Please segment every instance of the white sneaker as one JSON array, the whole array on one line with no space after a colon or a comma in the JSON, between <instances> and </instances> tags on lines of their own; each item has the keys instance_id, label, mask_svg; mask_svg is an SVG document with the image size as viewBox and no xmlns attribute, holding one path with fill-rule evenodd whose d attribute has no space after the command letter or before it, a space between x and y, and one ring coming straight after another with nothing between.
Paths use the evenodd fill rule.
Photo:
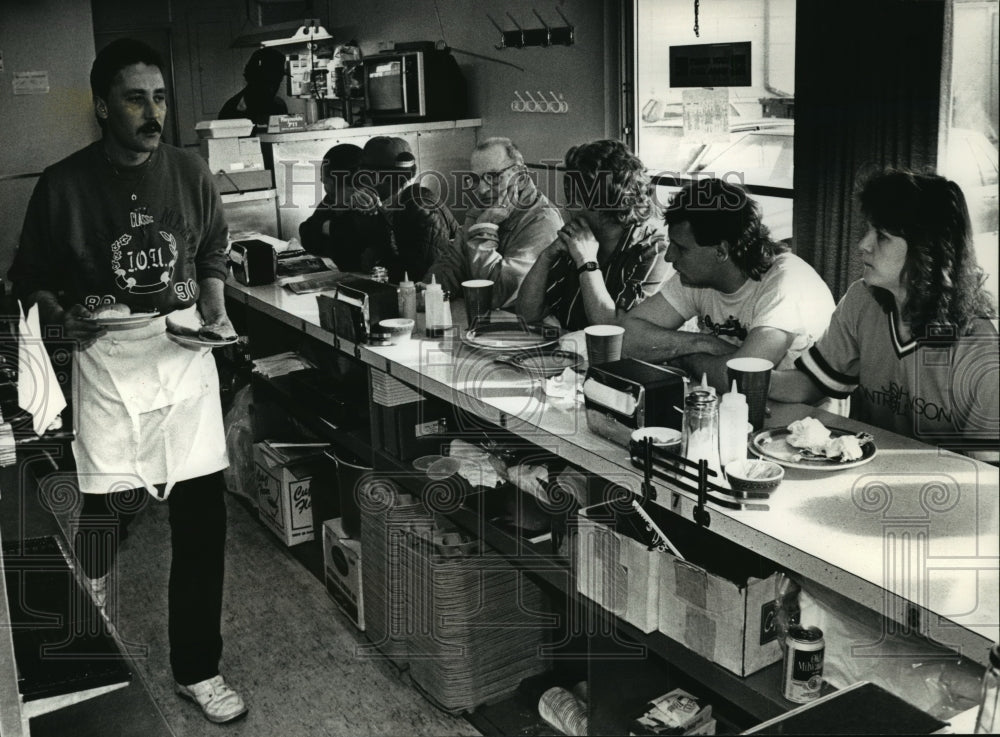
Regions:
<instances>
[{"instance_id":1,"label":"white sneaker","mask_svg":"<svg viewBox=\"0 0 1000 737\"><path fill-rule=\"evenodd\" d=\"M98 578L91 578L84 576L84 581L94 603L102 611L105 607L107 599L107 586L110 574L106 574Z\"/></svg>"},{"instance_id":2,"label":"white sneaker","mask_svg":"<svg viewBox=\"0 0 1000 737\"><path fill-rule=\"evenodd\" d=\"M201 708L206 718L213 723L225 723L236 719L246 714L248 710L241 696L227 685L221 675L187 686L176 684L177 694L196 702Z\"/></svg>"}]
</instances>

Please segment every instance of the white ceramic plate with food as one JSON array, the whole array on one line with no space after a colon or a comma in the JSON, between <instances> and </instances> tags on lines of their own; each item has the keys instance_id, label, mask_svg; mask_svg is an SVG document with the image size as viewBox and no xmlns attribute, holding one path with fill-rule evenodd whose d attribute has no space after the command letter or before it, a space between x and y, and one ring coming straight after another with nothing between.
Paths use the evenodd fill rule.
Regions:
<instances>
[{"instance_id":1,"label":"white ceramic plate with food","mask_svg":"<svg viewBox=\"0 0 1000 737\"><path fill-rule=\"evenodd\" d=\"M830 457L791 445L788 441L791 431L786 428L777 428L761 430L752 436L749 446L752 451L763 458L774 461L786 467L810 471L827 472L834 472L854 468L870 462L878 452L871 435L857 433L833 427L828 427L831 439L855 437L859 440L861 457L853 460L843 461L840 456Z\"/></svg>"},{"instance_id":2,"label":"white ceramic plate with food","mask_svg":"<svg viewBox=\"0 0 1000 737\"><path fill-rule=\"evenodd\" d=\"M92 317L83 319L98 325L111 328L118 327L137 327L147 324L160 315L156 310L148 313L137 313L125 315L117 315L113 314L103 315L96 315Z\"/></svg>"}]
</instances>

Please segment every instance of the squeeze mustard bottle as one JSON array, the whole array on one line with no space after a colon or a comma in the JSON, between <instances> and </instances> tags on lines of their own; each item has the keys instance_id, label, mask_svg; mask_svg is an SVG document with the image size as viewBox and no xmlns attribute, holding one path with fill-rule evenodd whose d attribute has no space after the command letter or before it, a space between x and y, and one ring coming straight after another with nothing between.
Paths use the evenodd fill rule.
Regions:
<instances>
[{"instance_id":1,"label":"squeeze mustard bottle","mask_svg":"<svg viewBox=\"0 0 1000 737\"><path fill-rule=\"evenodd\" d=\"M410 280L407 272L404 272L404 279L399 283L397 291L399 312L401 317L416 320L417 306L416 288L414 282Z\"/></svg>"}]
</instances>

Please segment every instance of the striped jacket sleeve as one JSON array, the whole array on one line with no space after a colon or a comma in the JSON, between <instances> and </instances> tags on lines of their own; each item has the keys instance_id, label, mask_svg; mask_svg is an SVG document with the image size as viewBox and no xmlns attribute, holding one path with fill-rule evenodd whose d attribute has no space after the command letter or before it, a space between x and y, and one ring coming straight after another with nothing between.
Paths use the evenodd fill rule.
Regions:
<instances>
[{"instance_id":1,"label":"striped jacket sleeve","mask_svg":"<svg viewBox=\"0 0 1000 737\"><path fill-rule=\"evenodd\" d=\"M859 281L851 286L833 313L829 326L823 336L794 361L796 368L808 376L824 395L835 398L845 398L851 395L859 384L860 350L858 340L860 326L859 313L860 302L864 295L865 286Z\"/></svg>"}]
</instances>

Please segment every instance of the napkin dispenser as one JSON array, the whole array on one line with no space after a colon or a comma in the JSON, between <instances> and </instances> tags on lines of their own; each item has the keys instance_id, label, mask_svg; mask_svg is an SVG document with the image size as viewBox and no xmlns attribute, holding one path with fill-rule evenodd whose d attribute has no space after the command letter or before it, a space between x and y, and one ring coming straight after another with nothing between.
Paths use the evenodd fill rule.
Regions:
<instances>
[{"instance_id":1,"label":"napkin dispenser","mask_svg":"<svg viewBox=\"0 0 1000 737\"><path fill-rule=\"evenodd\" d=\"M381 335L376 329L380 320L399 317L396 286L361 277L350 277L339 282L333 299L332 310L333 331L338 337L357 344L362 344L378 342L372 334Z\"/></svg>"},{"instance_id":2,"label":"napkin dispenser","mask_svg":"<svg viewBox=\"0 0 1000 737\"><path fill-rule=\"evenodd\" d=\"M592 366L588 369L584 383L585 408L588 426L591 431L627 448L633 430L648 426L669 427L680 430L682 425L682 414L674 408L683 406L685 389L685 374L681 370L656 365L630 358Z\"/></svg>"},{"instance_id":3,"label":"napkin dispenser","mask_svg":"<svg viewBox=\"0 0 1000 737\"><path fill-rule=\"evenodd\" d=\"M233 277L239 282L247 286L267 285L275 281L277 262L276 252L270 244L258 239L249 239L241 241L236 241L231 244L228 258L232 268Z\"/></svg>"}]
</instances>

